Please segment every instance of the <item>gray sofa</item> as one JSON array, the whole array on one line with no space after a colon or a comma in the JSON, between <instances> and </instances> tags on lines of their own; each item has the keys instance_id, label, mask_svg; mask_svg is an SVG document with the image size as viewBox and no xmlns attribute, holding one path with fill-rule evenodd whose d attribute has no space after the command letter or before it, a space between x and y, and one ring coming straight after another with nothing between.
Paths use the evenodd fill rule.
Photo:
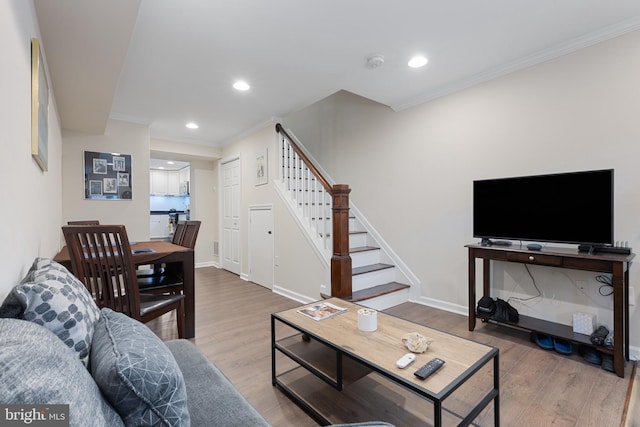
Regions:
<instances>
[{"instance_id":1,"label":"gray sofa","mask_svg":"<svg viewBox=\"0 0 640 427\"><path fill-rule=\"evenodd\" d=\"M176 340L167 342L166 347L174 357L184 382L185 400L182 396L168 403L177 407L185 403L188 411L166 410L162 406L167 405L158 394L152 399L141 398L135 405L138 409L129 410L135 415L126 419L117 412L131 406L121 402L112 405L106 398L88 370L73 355L63 343L46 329L34 323L18 319L0 319L0 403L5 404L33 405L68 404L70 426L168 425L214 426L268 426L267 422L244 398L230 382L189 340ZM171 393L161 393L167 396Z\"/></svg>"},{"instance_id":2,"label":"gray sofa","mask_svg":"<svg viewBox=\"0 0 640 427\"><path fill-rule=\"evenodd\" d=\"M17 405L25 411L47 409L62 404L63 417L73 426L237 426L269 426L264 418L254 409L215 365L190 341L181 339L163 342L142 323L106 308L99 310L82 284L61 265L47 259L37 258L21 283L15 286L0 307L0 405ZM350 425L389 426L385 423L362 423ZM4 420L0 413L0 426Z\"/></svg>"}]
</instances>

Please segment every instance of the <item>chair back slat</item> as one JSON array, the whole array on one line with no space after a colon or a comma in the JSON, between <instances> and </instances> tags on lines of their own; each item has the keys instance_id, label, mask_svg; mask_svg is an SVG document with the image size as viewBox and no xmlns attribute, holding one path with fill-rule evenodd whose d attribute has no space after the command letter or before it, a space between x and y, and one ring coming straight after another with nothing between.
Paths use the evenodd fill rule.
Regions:
<instances>
[{"instance_id":1,"label":"chair back slat","mask_svg":"<svg viewBox=\"0 0 640 427\"><path fill-rule=\"evenodd\" d=\"M100 308L107 307L140 320L140 303L136 277L131 250L125 227L121 225L78 225L76 226L62 226L63 232L70 255L71 263L73 272L89 291Z\"/></svg>"},{"instance_id":2,"label":"chair back slat","mask_svg":"<svg viewBox=\"0 0 640 427\"><path fill-rule=\"evenodd\" d=\"M172 241L173 244L180 245L183 238L185 229L185 225L184 221L181 221L176 224Z\"/></svg>"},{"instance_id":3,"label":"chair back slat","mask_svg":"<svg viewBox=\"0 0 640 427\"><path fill-rule=\"evenodd\" d=\"M184 222L184 230L182 239L180 243L181 246L187 247L194 250L195 246L197 237L201 223L201 221L193 221L189 220Z\"/></svg>"},{"instance_id":4,"label":"chair back slat","mask_svg":"<svg viewBox=\"0 0 640 427\"><path fill-rule=\"evenodd\" d=\"M67 225L100 225L99 220L78 220L74 221L69 221L68 220Z\"/></svg>"}]
</instances>

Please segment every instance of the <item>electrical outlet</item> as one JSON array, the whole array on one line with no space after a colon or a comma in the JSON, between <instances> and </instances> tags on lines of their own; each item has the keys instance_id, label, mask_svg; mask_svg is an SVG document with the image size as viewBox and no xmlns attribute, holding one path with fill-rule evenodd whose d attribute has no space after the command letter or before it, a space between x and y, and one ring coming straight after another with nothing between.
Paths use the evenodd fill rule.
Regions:
<instances>
[{"instance_id":1,"label":"electrical outlet","mask_svg":"<svg viewBox=\"0 0 640 427\"><path fill-rule=\"evenodd\" d=\"M578 295L586 295L588 291L588 283L587 281L577 280L576 283L576 291Z\"/></svg>"},{"instance_id":2,"label":"electrical outlet","mask_svg":"<svg viewBox=\"0 0 640 427\"><path fill-rule=\"evenodd\" d=\"M629 300L629 306L635 306L636 302L634 288L630 286L628 294Z\"/></svg>"}]
</instances>

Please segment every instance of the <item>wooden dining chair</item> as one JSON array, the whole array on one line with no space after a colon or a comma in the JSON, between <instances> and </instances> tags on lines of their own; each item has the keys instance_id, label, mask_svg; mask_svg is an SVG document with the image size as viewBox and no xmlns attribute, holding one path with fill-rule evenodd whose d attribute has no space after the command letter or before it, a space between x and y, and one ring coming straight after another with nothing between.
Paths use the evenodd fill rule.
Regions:
<instances>
[{"instance_id":1,"label":"wooden dining chair","mask_svg":"<svg viewBox=\"0 0 640 427\"><path fill-rule=\"evenodd\" d=\"M163 274L166 266L163 262L158 264L154 264L150 266L144 266L144 268L138 268L137 273L138 278L146 278L152 276L158 276ZM175 226L174 234L172 240L172 244L180 245L184 234L185 228L184 222L180 222Z\"/></svg>"},{"instance_id":2,"label":"wooden dining chair","mask_svg":"<svg viewBox=\"0 0 640 427\"><path fill-rule=\"evenodd\" d=\"M132 259L132 254L125 225L78 225L62 227L70 257L73 274L83 283L93 297L99 308L107 307L145 323L176 309L178 334L181 339L184 335L184 294L150 294L139 291L136 272Z\"/></svg>"},{"instance_id":3,"label":"wooden dining chair","mask_svg":"<svg viewBox=\"0 0 640 427\"><path fill-rule=\"evenodd\" d=\"M69 221L68 220L67 225L73 226L71 225L98 225L100 224L99 220L77 220L75 221Z\"/></svg>"},{"instance_id":4,"label":"wooden dining chair","mask_svg":"<svg viewBox=\"0 0 640 427\"><path fill-rule=\"evenodd\" d=\"M177 266L169 264L165 266L160 274L153 274L138 277L138 284L140 289L145 292L161 293L180 294L183 290L183 280L182 273ZM182 236L179 244L190 249L194 249L201 222L202 221L184 221L177 224L182 227Z\"/></svg>"},{"instance_id":5,"label":"wooden dining chair","mask_svg":"<svg viewBox=\"0 0 640 427\"><path fill-rule=\"evenodd\" d=\"M189 220L184 222L184 229L179 245L187 247L193 249L195 248L196 241L201 223L201 221Z\"/></svg>"},{"instance_id":6,"label":"wooden dining chair","mask_svg":"<svg viewBox=\"0 0 640 427\"><path fill-rule=\"evenodd\" d=\"M174 230L174 234L172 239L172 243L179 245L181 245L185 230L185 222L183 221L179 221L176 225L176 226Z\"/></svg>"}]
</instances>

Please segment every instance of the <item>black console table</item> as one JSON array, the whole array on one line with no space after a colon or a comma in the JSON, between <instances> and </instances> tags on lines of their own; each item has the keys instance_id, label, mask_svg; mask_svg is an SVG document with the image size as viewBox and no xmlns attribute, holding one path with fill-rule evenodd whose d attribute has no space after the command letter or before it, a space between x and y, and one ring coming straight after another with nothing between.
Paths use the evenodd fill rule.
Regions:
<instances>
[{"instance_id":1,"label":"black console table","mask_svg":"<svg viewBox=\"0 0 640 427\"><path fill-rule=\"evenodd\" d=\"M476 308L477 301L476 294L476 259L483 259L483 295L490 296L490 262L495 261L513 262L612 274L613 304L613 323L614 349L593 346L588 335L574 333L572 327L527 316L520 315L518 323L502 322L525 330L537 332L595 348L602 352L613 355L615 372L620 377L624 377L624 364L629 358L629 269L635 254L591 254L568 248L544 248L539 251L529 250L525 247L513 246L482 246L478 244L467 245L469 260L468 268L469 284L468 294L469 302L469 331L475 330L477 313Z\"/></svg>"}]
</instances>

